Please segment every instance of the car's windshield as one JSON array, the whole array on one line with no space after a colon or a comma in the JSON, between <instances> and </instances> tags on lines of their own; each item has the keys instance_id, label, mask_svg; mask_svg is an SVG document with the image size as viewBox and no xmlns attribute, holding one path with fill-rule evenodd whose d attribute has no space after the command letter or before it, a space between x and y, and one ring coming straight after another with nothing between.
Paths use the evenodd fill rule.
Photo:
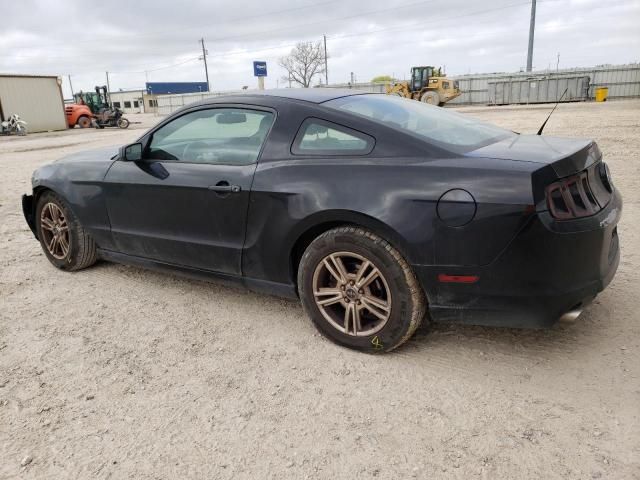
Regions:
<instances>
[{"instance_id":1,"label":"car's windshield","mask_svg":"<svg viewBox=\"0 0 640 480\"><path fill-rule=\"evenodd\" d=\"M325 102L324 105L365 117L371 120L425 139L435 145L457 153L464 153L490 144L516 134L512 132L468 117L464 115L420 102L394 96L375 94L365 94L339 98Z\"/></svg>"}]
</instances>

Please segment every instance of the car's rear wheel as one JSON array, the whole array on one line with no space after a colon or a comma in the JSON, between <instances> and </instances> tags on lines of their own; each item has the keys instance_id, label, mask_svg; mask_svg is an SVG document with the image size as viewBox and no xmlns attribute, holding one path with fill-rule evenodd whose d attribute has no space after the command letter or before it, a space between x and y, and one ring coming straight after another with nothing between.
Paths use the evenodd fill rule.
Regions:
<instances>
[{"instance_id":1,"label":"car's rear wheel","mask_svg":"<svg viewBox=\"0 0 640 480\"><path fill-rule=\"evenodd\" d=\"M426 303L424 294L411 268L398 251L387 242L371 232L355 227L341 227L326 232L315 239L306 250L300 262L298 274L299 293L305 310L321 333L337 343L351 348L378 353L392 350L406 341L415 331L425 315Z\"/></svg>"},{"instance_id":2,"label":"car's rear wheel","mask_svg":"<svg viewBox=\"0 0 640 480\"><path fill-rule=\"evenodd\" d=\"M40 196L36 210L36 226L40 242L44 252L51 263L58 268L71 271L82 269L94 264L97 258L95 242L80 224L76 217L63 199L53 192L47 191Z\"/></svg>"}]
</instances>

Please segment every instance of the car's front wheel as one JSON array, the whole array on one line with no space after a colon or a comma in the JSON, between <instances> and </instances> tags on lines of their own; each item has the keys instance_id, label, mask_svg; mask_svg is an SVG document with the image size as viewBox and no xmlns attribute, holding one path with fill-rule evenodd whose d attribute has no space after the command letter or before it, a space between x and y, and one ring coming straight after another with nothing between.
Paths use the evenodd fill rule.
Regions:
<instances>
[{"instance_id":1,"label":"car's front wheel","mask_svg":"<svg viewBox=\"0 0 640 480\"><path fill-rule=\"evenodd\" d=\"M351 348L378 353L392 350L408 340L417 328L425 315L426 307L425 296L410 266L397 250L382 238L366 230L354 227L340 227L323 233L312 242L306 250L300 262L298 274L298 286L304 309L321 333L337 343Z\"/></svg>"},{"instance_id":2,"label":"car's front wheel","mask_svg":"<svg viewBox=\"0 0 640 480\"><path fill-rule=\"evenodd\" d=\"M87 116L82 115L78 118L77 122L76 122L80 129L81 128L89 128L91 125L91 119Z\"/></svg>"},{"instance_id":3,"label":"car's front wheel","mask_svg":"<svg viewBox=\"0 0 640 480\"><path fill-rule=\"evenodd\" d=\"M48 191L41 195L38 201L36 211L36 226L40 242L44 252L51 263L58 268L71 271L82 269L94 264L97 258L95 242L82 226L64 200L54 192Z\"/></svg>"}]
</instances>

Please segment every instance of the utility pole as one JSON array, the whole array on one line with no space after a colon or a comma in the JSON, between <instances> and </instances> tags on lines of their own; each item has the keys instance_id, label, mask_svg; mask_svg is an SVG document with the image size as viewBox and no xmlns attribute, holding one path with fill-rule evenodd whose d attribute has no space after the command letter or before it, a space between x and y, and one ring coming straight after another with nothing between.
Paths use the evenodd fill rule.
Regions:
<instances>
[{"instance_id":1,"label":"utility pole","mask_svg":"<svg viewBox=\"0 0 640 480\"><path fill-rule=\"evenodd\" d=\"M201 42L202 48L202 58L204 62L205 71L207 87L207 92L210 92L209 79L207 63L207 61L206 57L208 52L207 51L205 47L204 40L202 37L200 41Z\"/></svg>"},{"instance_id":2,"label":"utility pole","mask_svg":"<svg viewBox=\"0 0 640 480\"><path fill-rule=\"evenodd\" d=\"M111 92L109 80L109 73L110 72L106 71L107 93L108 101L106 97L105 100L109 104L109 108L111 108L110 98L110 92Z\"/></svg>"},{"instance_id":3,"label":"utility pole","mask_svg":"<svg viewBox=\"0 0 640 480\"><path fill-rule=\"evenodd\" d=\"M327 50L326 35L323 35L324 45L324 53L325 73L325 81L327 87L328 85L328 63Z\"/></svg>"},{"instance_id":4,"label":"utility pole","mask_svg":"<svg viewBox=\"0 0 640 480\"><path fill-rule=\"evenodd\" d=\"M528 50L527 59L527 64L526 71L531 73L532 69L532 60L533 52L534 36L535 24L536 4L536 0L532 0L531 9L530 27L529 34Z\"/></svg>"},{"instance_id":5,"label":"utility pole","mask_svg":"<svg viewBox=\"0 0 640 480\"><path fill-rule=\"evenodd\" d=\"M71 98L75 97L74 96L74 94L71 80L71 76L69 73L68 78L70 86L71 94Z\"/></svg>"},{"instance_id":6,"label":"utility pole","mask_svg":"<svg viewBox=\"0 0 640 480\"><path fill-rule=\"evenodd\" d=\"M557 58L556 70L558 73L559 68L560 54L558 51Z\"/></svg>"}]
</instances>

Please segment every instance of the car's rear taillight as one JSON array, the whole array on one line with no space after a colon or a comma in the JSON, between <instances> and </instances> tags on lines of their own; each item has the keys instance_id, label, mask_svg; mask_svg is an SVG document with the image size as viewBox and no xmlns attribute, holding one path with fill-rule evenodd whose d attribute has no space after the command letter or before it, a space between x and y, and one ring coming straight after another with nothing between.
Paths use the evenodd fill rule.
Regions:
<instances>
[{"instance_id":1,"label":"car's rear taillight","mask_svg":"<svg viewBox=\"0 0 640 480\"><path fill-rule=\"evenodd\" d=\"M553 217L559 220L565 220L589 216L598 212L601 208L592 192L589 184L587 171L562 179L549 185L546 190L547 205Z\"/></svg>"}]
</instances>

